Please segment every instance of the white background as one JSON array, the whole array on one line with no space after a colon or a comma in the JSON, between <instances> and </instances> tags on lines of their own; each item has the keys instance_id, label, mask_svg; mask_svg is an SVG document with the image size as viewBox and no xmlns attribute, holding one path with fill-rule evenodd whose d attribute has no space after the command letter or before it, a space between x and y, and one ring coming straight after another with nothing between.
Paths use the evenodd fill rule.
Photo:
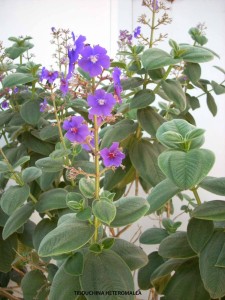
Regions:
<instances>
[{"instance_id":1,"label":"white background","mask_svg":"<svg viewBox=\"0 0 225 300\"><path fill-rule=\"evenodd\" d=\"M127 29L131 31L138 25L137 21L137 17L143 13L147 13L145 8L141 6L142 0L66 0L62 1L58 0L0 0L0 38L7 47L11 43L6 39L10 36L27 35L32 36L35 47L33 51L36 56L35 61L42 64L47 67L53 64L52 54L53 52L53 47L50 43L50 38L51 27L70 29L77 35L81 34L87 36L87 42L94 44L99 44L107 49L111 57L114 57L116 52L119 29ZM205 79L213 80L220 82L224 80L224 75L215 69L214 65L220 66L225 69L225 41L224 37L225 19L225 0L175 0L172 5L165 1L171 8L169 14L173 20L171 24L162 28L162 32L168 33L169 37L180 43L184 42L193 43L188 34L189 28L195 26L200 22L205 22L207 28L207 36L209 40L207 47L215 51L221 56L220 60L217 58L212 62L205 64L202 72ZM211 176L225 177L225 95L215 97L218 107L218 114L214 119L206 106L206 101L205 97L201 97L201 102L202 108L192 113L194 114L198 127L206 129L206 141L204 147L212 150L216 155L216 162L210 174ZM154 223L148 216L139 223L143 229L149 228ZM221 198L212 195L200 190L200 196L203 201ZM123 236L127 239L130 239L138 227L136 225ZM157 46L169 51L168 40ZM148 253L152 247L143 247ZM177 199L177 208L181 205ZM195 95L202 94L200 92Z\"/></svg>"}]
</instances>

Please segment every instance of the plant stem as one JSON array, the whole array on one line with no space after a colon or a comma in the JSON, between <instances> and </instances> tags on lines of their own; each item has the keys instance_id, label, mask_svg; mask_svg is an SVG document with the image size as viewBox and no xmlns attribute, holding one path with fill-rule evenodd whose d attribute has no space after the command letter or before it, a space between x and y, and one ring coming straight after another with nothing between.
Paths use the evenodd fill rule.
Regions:
<instances>
[{"instance_id":1,"label":"plant stem","mask_svg":"<svg viewBox=\"0 0 225 300\"><path fill-rule=\"evenodd\" d=\"M22 65L22 53L20 56L20 65Z\"/></svg>"},{"instance_id":2,"label":"plant stem","mask_svg":"<svg viewBox=\"0 0 225 300\"><path fill-rule=\"evenodd\" d=\"M51 92L51 99L53 104L54 110L55 118L57 122L58 131L59 131L60 140L65 150L67 149L66 146L64 139L64 138L61 127L61 123L58 116L57 111L56 103L55 100L55 96L53 92Z\"/></svg>"},{"instance_id":3,"label":"plant stem","mask_svg":"<svg viewBox=\"0 0 225 300\"><path fill-rule=\"evenodd\" d=\"M201 201L197 191L197 190L196 186L195 188L191 189L194 195L198 205L201 205Z\"/></svg>"},{"instance_id":4,"label":"plant stem","mask_svg":"<svg viewBox=\"0 0 225 300\"><path fill-rule=\"evenodd\" d=\"M152 21L151 25L150 38L149 48L152 48L153 44L154 33L155 27L155 15L156 13L154 8L152 11ZM153 7L155 7L156 1L157 0L153 0L153 4L152 2Z\"/></svg>"}]
</instances>

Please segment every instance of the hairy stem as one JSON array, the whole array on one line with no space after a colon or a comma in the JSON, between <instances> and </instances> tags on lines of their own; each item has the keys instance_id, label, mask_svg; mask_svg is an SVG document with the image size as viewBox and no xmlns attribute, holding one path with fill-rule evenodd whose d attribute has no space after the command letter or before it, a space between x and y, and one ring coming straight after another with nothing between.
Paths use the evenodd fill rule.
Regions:
<instances>
[{"instance_id":1,"label":"hairy stem","mask_svg":"<svg viewBox=\"0 0 225 300\"><path fill-rule=\"evenodd\" d=\"M198 205L201 205L201 201L197 191L197 190L196 186L195 188L191 189L194 195Z\"/></svg>"}]
</instances>

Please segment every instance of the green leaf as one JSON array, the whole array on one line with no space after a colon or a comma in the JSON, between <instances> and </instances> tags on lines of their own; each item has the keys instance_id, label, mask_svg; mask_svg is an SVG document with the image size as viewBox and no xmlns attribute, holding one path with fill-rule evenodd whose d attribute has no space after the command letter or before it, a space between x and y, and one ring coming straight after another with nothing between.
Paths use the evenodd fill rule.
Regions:
<instances>
[{"instance_id":1,"label":"green leaf","mask_svg":"<svg viewBox=\"0 0 225 300\"><path fill-rule=\"evenodd\" d=\"M74 251L80 248L84 245L90 240L94 233L94 226L82 221L77 220L75 216L72 218L70 218L62 223L56 228L45 236L42 241L39 248L39 255L44 257L49 256L55 256L73 251Z\"/></svg>"},{"instance_id":2,"label":"green leaf","mask_svg":"<svg viewBox=\"0 0 225 300\"><path fill-rule=\"evenodd\" d=\"M204 178L202 182L199 183L199 186L204 189L208 191L217 195L220 195L225 196L225 177L217 178L219 177L217 177L208 176Z\"/></svg>"},{"instance_id":3,"label":"green leaf","mask_svg":"<svg viewBox=\"0 0 225 300\"><path fill-rule=\"evenodd\" d=\"M8 124L8 123L11 119L13 117L14 113L9 110L5 110L7 111L0 111L0 127L1 127Z\"/></svg>"},{"instance_id":4,"label":"green leaf","mask_svg":"<svg viewBox=\"0 0 225 300\"><path fill-rule=\"evenodd\" d=\"M89 178L84 177L79 180L79 189L83 195L87 198L91 198L90 199L94 197L95 193L95 184L94 180L93 180Z\"/></svg>"},{"instance_id":5,"label":"green leaf","mask_svg":"<svg viewBox=\"0 0 225 300\"><path fill-rule=\"evenodd\" d=\"M181 85L179 81L177 80L172 79L162 80L161 85L163 90L169 99L170 101L174 102L176 107L180 109L182 111L184 111L186 107L186 97Z\"/></svg>"},{"instance_id":6,"label":"green leaf","mask_svg":"<svg viewBox=\"0 0 225 300\"><path fill-rule=\"evenodd\" d=\"M18 233L18 238L21 243L26 246L32 249L34 248L33 241L33 236L36 225L33 221L29 220L23 225L23 231L22 233Z\"/></svg>"},{"instance_id":7,"label":"green leaf","mask_svg":"<svg viewBox=\"0 0 225 300\"><path fill-rule=\"evenodd\" d=\"M35 250L37 251L42 240L46 235L54 229L56 228L57 224L56 220L52 220L45 218L43 218L37 225L34 231L33 238L33 242Z\"/></svg>"},{"instance_id":8,"label":"green leaf","mask_svg":"<svg viewBox=\"0 0 225 300\"><path fill-rule=\"evenodd\" d=\"M152 228L148 229L142 233L139 240L141 244L145 244L149 245L160 244L163 239L165 238L169 235L167 231L165 229L159 228Z\"/></svg>"},{"instance_id":9,"label":"green leaf","mask_svg":"<svg viewBox=\"0 0 225 300\"><path fill-rule=\"evenodd\" d=\"M145 215L149 208L149 204L148 203L144 198L140 197L123 197L118 200L113 202L115 203L116 209L116 215L115 219L111 222L111 227L118 227L125 226L134 222L141 218L141 217Z\"/></svg>"},{"instance_id":10,"label":"green leaf","mask_svg":"<svg viewBox=\"0 0 225 300\"><path fill-rule=\"evenodd\" d=\"M14 212L9 218L6 223L4 227L2 235L4 240L8 238L9 236L15 232L25 223L26 223L29 218L32 214L34 210L34 205L30 202L28 202L28 203L24 205L16 210Z\"/></svg>"},{"instance_id":11,"label":"green leaf","mask_svg":"<svg viewBox=\"0 0 225 300\"><path fill-rule=\"evenodd\" d=\"M0 226L0 272L6 273L10 271L12 267L12 264L16 256L17 244L17 238L16 234L14 234L9 237L5 240L2 239L2 229Z\"/></svg>"},{"instance_id":12,"label":"green leaf","mask_svg":"<svg viewBox=\"0 0 225 300\"><path fill-rule=\"evenodd\" d=\"M147 89L145 90L141 90L137 92L131 100L130 105L130 109L144 108L150 104L155 100L155 93L154 95L153 91Z\"/></svg>"},{"instance_id":13,"label":"green leaf","mask_svg":"<svg viewBox=\"0 0 225 300\"><path fill-rule=\"evenodd\" d=\"M214 225L212 221L196 219L197 218L191 218L188 225L187 230L187 235L188 241L193 250L197 253L199 253L204 247L207 243L211 237L214 231Z\"/></svg>"},{"instance_id":14,"label":"green leaf","mask_svg":"<svg viewBox=\"0 0 225 300\"><path fill-rule=\"evenodd\" d=\"M67 259L63 265L65 272L69 274L74 276L78 276L82 274L83 272L83 266L84 262L83 258L83 254L79 252L77 252L75 253Z\"/></svg>"},{"instance_id":15,"label":"green leaf","mask_svg":"<svg viewBox=\"0 0 225 300\"><path fill-rule=\"evenodd\" d=\"M57 272L54 277L51 287L49 296L49 300L73 300L77 298L75 298L75 294L74 292L80 291L81 287L80 289L79 277L71 275L65 272L63 265L62 265Z\"/></svg>"},{"instance_id":16,"label":"green leaf","mask_svg":"<svg viewBox=\"0 0 225 300\"><path fill-rule=\"evenodd\" d=\"M143 290L147 290L153 287L153 286L151 283L151 276L154 271L165 261L163 259L156 251L151 253L148 256L148 263L138 271L138 286Z\"/></svg>"},{"instance_id":17,"label":"green leaf","mask_svg":"<svg viewBox=\"0 0 225 300\"><path fill-rule=\"evenodd\" d=\"M174 196L182 190L176 186L171 180L167 179L165 179L155 186L151 191L151 192L147 198L147 200L150 205L150 209L148 213L149 214L154 212L158 210L164 205Z\"/></svg>"},{"instance_id":18,"label":"green leaf","mask_svg":"<svg viewBox=\"0 0 225 300\"><path fill-rule=\"evenodd\" d=\"M1 201L1 206L3 210L6 214L10 215L19 207L23 205L23 204L28 198L30 191L30 189L28 185L20 186L16 185L18 186L12 186L7 189L2 196Z\"/></svg>"},{"instance_id":19,"label":"green leaf","mask_svg":"<svg viewBox=\"0 0 225 300\"><path fill-rule=\"evenodd\" d=\"M218 221L222 221L225 220L225 201L219 200L215 200L207 202L206 202L198 206L192 211L191 215L196 218L206 220Z\"/></svg>"},{"instance_id":20,"label":"green leaf","mask_svg":"<svg viewBox=\"0 0 225 300\"><path fill-rule=\"evenodd\" d=\"M90 206L87 207L77 213L76 216L78 220L85 221L90 220L92 216L92 210Z\"/></svg>"},{"instance_id":21,"label":"green leaf","mask_svg":"<svg viewBox=\"0 0 225 300\"><path fill-rule=\"evenodd\" d=\"M100 148L102 149L106 147L108 147L107 148L111 146L113 142L119 142L123 140L129 136L133 133L134 133L138 125L131 120L123 119L125 120L120 121L114 125L111 125L106 131L103 137Z\"/></svg>"},{"instance_id":22,"label":"green leaf","mask_svg":"<svg viewBox=\"0 0 225 300\"><path fill-rule=\"evenodd\" d=\"M159 114L151 107L145 107L147 108L140 109L137 111L137 115L138 121L139 121L142 128L148 133L154 137L155 137L157 129L165 122L164 118Z\"/></svg>"},{"instance_id":23,"label":"green leaf","mask_svg":"<svg viewBox=\"0 0 225 300\"><path fill-rule=\"evenodd\" d=\"M27 300L34 300L32 299L41 300L45 299L48 295L48 283L46 278L43 273L39 270L33 270L27 273L26 273L21 282L21 286L23 293L24 298Z\"/></svg>"},{"instance_id":24,"label":"green leaf","mask_svg":"<svg viewBox=\"0 0 225 300\"><path fill-rule=\"evenodd\" d=\"M22 138L21 143L30 150L31 150L42 155L47 156L52 152L54 151L54 145L40 140L32 135L30 132L26 132L22 134Z\"/></svg>"},{"instance_id":25,"label":"green leaf","mask_svg":"<svg viewBox=\"0 0 225 300\"><path fill-rule=\"evenodd\" d=\"M213 116L216 116L217 112L217 107L214 97L209 93L207 93L207 105L209 109Z\"/></svg>"},{"instance_id":26,"label":"green leaf","mask_svg":"<svg viewBox=\"0 0 225 300\"><path fill-rule=\"evenodd\" d=\"M50 190L41 194L36 205L36 210L40 213L44 213L44 212L53 210L58 209L66 208L67 206L66 201L66 197L68 192L64 189L60 188L56 188L51 190Z\"/></svg>"},{"instance_id":27,"label":"green leaf","mask_svg":"<svg viewBox=\"0 0 225 300\"><path fill-rule=\"evenodd\" d=\"M168 121L161 125L157 131L156 137L159 141L161 143L165 146L169 148L175 149L179 149L184 150L184 145L182 144L172 142L169 138L168 140L165 134L168 131L177 133L179 134L185 139L187 135L188 134L197 128L186 121L181 119L173 119L175 120ZM204 138L205 137L201 136L200 137L194 138L189 145L189 149L199 148L204 142Z\"/></svg>"},{"instance_id":28,"label":"green leaf","mask_svg":"<svg viewBox=\"0 0 225 300\"><path fill-rule=\"evenodd\" d=\"M188 152L184 152L176 150L166 151L160 155L158 159L159 167L168 178L179 188L184 190L192 188L200 182L208 173L211 169L215 161L215 157L212 151L204 149L193 149Z\"/></svg>"},{"instance_id":29,"label":"green leaf","mask_svg":"<svg viewBox=\"0 0 225 300\"><path fill-rule=\"evenodd\" d=\"M200 79L201 75L201 68L199 64L195 63L186 63L185 66L184 73L189 79L192 83L195 83Z\"/></svg>"},{"instance_id":30,"label":"green leaf","mask_svg":"<svg viewBox=\"0 0 225 300\"><path fill-rule=\"evenodd\" d=\"M35 80L35 78L29 74L19 73L14 73L5 77L2 81L3 88L10 87L8 88L13 87L18 85L25 84L31 82Z\"/></svg>"},{"instance_id":31,"label":"green leaf","mask_svg":"<svg viewBox=\"0 0 225 300\"><path fill-rule=\"evenodd\" d=\"M212 81L211 80L211 84L216 95L220 95L225 93L225 86L221 84L216 83L218 82Z\"/></svg>"},{"instance_id":32,"label":"green leaf","mask_svg":"<svg viewBox=\"0 0 225 300\"><path fill-rule=\"evenodd\" d=\"M92 205L92 209L93 213L95 216L97 218L102 222L108 225L112 224L111 223L114 219L116 215L116 208L114 204L104 200L95 200Z\"/></svg>"},{"instance_id":33,"label":"green leaf","mask_svg":"<svg viewBox=\"0 0 225 300\"><path fill-rule=\"evenodd\" d=\"M128 266L129 267L131 271L138 269L142 267L148 263L148 258L144 251L143 252L142 248L135 245L134 244L122 239L115 239L113 244L111 248L111 250L118 254Z\"/></svg>"},{"instance_id":34,"label":"green leaf","mask_svg":"<svg viewBox=\"0 0 225 300\"><path fill-rule=\"evenodd\" d=\"M176 270L175 274L171 279L167 285L163 293L166 297L166 299L171 300L177 299L188 300L210 300L210 296L205 289L199 272L198 259L193 259L184 263Z\"/></svg>"},{"instance_id":35,"label":"green leaf","mask_svg":"<svg viewBox=\"0 0 225 300\"><path fill-rule=\"evenodd\" d=\"M225 294L225 287L224 283L225 279L225 268L217 267L216 265L222 249L223 249L225 241L225 233L222 231L216 231L214 233L209 241L200 253L199 260L199 265L201 277L204 284L205 288L209 293L211 298L215 299L223 297Z\"/></svg>"},{"instance_id":36,"label":"green leaf","mask_svg":"<svg viewBox=\"0 0 225 300\"><path fill-rule=\"evenodd\" d=\"M173 65L179 62L181 60L179 59L174 59L173 57L163 50L155 48L151 48L144 51L144 52L141 58L141 60L145 69L148 70L158 69L163 67L166 66Z\"/></svg>"},{"instance_id":37,"label":"green leaf","mask_svg":"<svg viewBox=\"0 0 225 300\"><path fill-rule=\"evenodd\" d=\"M85 259L83 274L80 279L82 290L87 291L102 291L105 293L109 291L115 291L119 292L128 291L134 291L134 287L132 275L128 267L122 259L116 254L110 250L103 250L103 252L97 255L94 253L90 252L86 254ZM134 295L120 295L119 299L134 300ZM115 299L115 295L110 294L104 297L109 300ZM102 300L102 295L95 295L94 298L96 300ZM86 296L87 300L92 299L92 296Z\"/></svg>"},{"instance_id":38,"label":"green leaf","mask_svg":"<svg viewBox=\"0 0 225 300\"><path fill-rule=\"evenodd\" d=\"M159 255L166 258L188 258L196 256L196 253L193 251L188 242L186 232L176 232L163 239L159 247Z\"/></svg>"},{"instance_id":39,"label":"green leaf","mask_svg":"<svg viewBox=\"0 0 225 300\"><path fill-rule=\"evenodd\" d=\"M46 140L58 137L59 135L58 127L57 126L49 125L41 129L39 133L40 133L40 138L45 141Z\"/></svg>"},{"instance_id":40,"label":"green leaf","mask_svg":"<svg viewBox=\"0 0 225 300\"><path fill-rule=\"evenodd\" d=\"M68 207L72 210L76 211L77 212L82 206L83 208L83 203L85 199L84 200L84 196L78 193L73 192L69 192L66 196L66 203Z\"/></svg>"},{"instance_id":41,"label":"green leaf","mask_svg":"<svg viewBox=\"0 0 225 300\"><path fill-rule=\"evenodd\" d=\"M39 101L35 101L31 100L26 102L21 106L20 110L20 114L23 119L25 122L34 126L38 124L39 121L41 116L40 107L40 103Z\"/></svg>"},{"instance_id":42,"label":"green leaf","mask_svg":"<svg viewBox=\"0 0 225 300\"><path fill-rule=\"evenodd\" d=\"M159 183L159 182L165 178L158 166L157 161L159 153L157 153L157 145L149 142L146 140L142 139L137 141L130 146L129 153L131 161L136 170L143 179L152 186L154 186Z\"/></svg>"},{"instance_id":43,"label":"green leaf","mask_svg":"<svg viewBox=\"0 0 225 300\"><path fill-rule=\"evenodd\" d=\"M68 149L66 150L62 149L58 149L60 150L56 150L52 152L49 156L50 156L50 158L55 160L64 158L64 157L69 155L70 153L71 155L71 151Z\"/></svg>"},{"instance_id":44,"label":"green leaf","mask_svg":"<svg viewBox=\"0 0 225 300\"><path fill-rule=\"evenodd\" d=\"M55 160L49 157L45 157L45 158L40 159L35 162L35 165L39 168L44 172L51 173L53 173L64 170L63 169L63 161L61 160Z\"/></svg>"},{"instance_id":45,"label":"green leaf","mask_svg":"<svg viewBox=\"0 0 225 300\"><path fill-rule=\"evenodd\" d=\"M30 160L30 156L24 156L20 158L19 159L14 165L13 163L13 168L15 169L20 166L29 161Z\"/></svg>"},{"instance_id":46,"label":"green leaf","mask_svg":"<svg viewBox=\"0 0 225 300\"><path fill-rule=\"evenodd\" d=\"M42 175L42 171L39 169L35 167L29 167L25 169L22 172L22 178L25 183L29 183L40 177Z\"/></svg>"},{"instance_id":47,"label":"green leaf","mask_svg":"<svg viewBox=\"0 0 225 300\"><path fill-rule=\"evenodd\" d=\"M9 171L8 165L4 162L2 161L0 161L0 173L4 173Z\"/></svg>"},{"instance_id":48,"label":"green leaf","mask_svg":"<svg viewBox=\"0 0 225 300\"><path fill-rule=\"evenodd\" d=\"M121 84L124 91L127 90L131 90L138 87L143 84L144 80L144 79L137 77L131 77L133 78L121 79Z\"/></svg>"},{"instance_id":49,"label":"green leaf","mask_svg":"<svg viewBox=\"0 0 225 300\"><path fill-rule=\"evenodd\" d=\"M113 246L115 239L113 238L104 238L106 239L102 240L102 245L104 249L109 249Z\"/></svg>"},{"instance_id":50,"label":"green leaf","mask_svg":"<svg viewBox=\"0 0 225 300\"><path fill-rule=\"evenodd\" d=\"M211 51L208 50L202 47L197 47L189 45L180 45L181 50L186 50L181 53L180 58L182 58L185 62L196 63L201 63L211 61L214 57L214 56Z\"/></svg>"},{"instance_id":51,"label":"green leaf","mask_svg":"<svg viewBox=\"0 0 225 300\"><path fill-rule=\"evenodd\" d=\"M169 259L165 261L163 259L163 263L156 269L153 272L151 277L150 280L153 285L153 286L157 288L157 290L161 290L161 294L164 289L164 285L162 289L161 285L163 281L164 283L164 279L170 279L170 276L173 271L174 271L181 265L189 259Z\"/></svg>"}]
</instances>

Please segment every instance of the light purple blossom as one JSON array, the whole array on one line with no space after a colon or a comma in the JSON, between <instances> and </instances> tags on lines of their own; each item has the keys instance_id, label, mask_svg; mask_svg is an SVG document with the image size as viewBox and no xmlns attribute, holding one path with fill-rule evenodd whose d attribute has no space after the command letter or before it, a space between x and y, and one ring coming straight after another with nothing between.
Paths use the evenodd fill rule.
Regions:
<instances>
[{"instance_id":1,"label":"light purple blossom","mask_svg":"<svg viewBox=\"0 0 225 300\"><path fill-rule=\"evenodd\" d=\"M1 104L2 109L7 109L9 106L9 104L7 100L4 100Z\"/></svg>"},{"instance_id":2,"label":"light purple blossom","mask_svg":"<svg viewBox=\"0 0 225 300\"><path fill-rule=\"evenodd\" d=\"M102 47L98 45L97 45L92 48L91 46L85 46L81 53L82 58L78 61L78 65L86 72L88 72L91 77L97 76L101 74L103 70L104 69L108 69L110 65L110 59L108 55L106 55L107 51Z\"/></svg>"},{"instance_id":3,"label":"light purple blossom","mask_svg":"<svg viewBox=\"0 0 225 300\"><path fill-rule=\"evenodd\" d=\"M68 52L69 64L69 68L67 78L69 79L72 75L74 71L75 65L76 61L77 62L79 55L84 47L84 42L86 39L86 37L81 35L76 39L74 34L72 31L73 46L69 47Z\"/></svg>"},{"instance_id":4,"label":"light purple blossom","mask_svg":"<svg viewBox=\"0 0 225 300\"><path fill-rule=\"evenodd\" d=\"M122 161L125 157L125 154L120 150L118 142L114 142L110 148L105 148L100 151L100 154L103 160L105 167L118 167L121 165Z\"/></svg>"},{"instance_id":5,"label":"light purple blossom","mask_svg":"<svg viewBox=\"0 0 225 300\"><path fill-rule=\"evenodd\" d=\"M112 94L106 92L102 89L97 89L99 90L96 90L94 95L89 95L87 98L87 100L88 104L91 108L89 112L92 115L103 116L107 116L111 115L111 113L112 109L116 102L116 101Z\"/></svg>"},{"instance_id":6,"label":"light purple blossom","mask_svg":"<svg viewBox=\"0 0 225 300\"><path fill-rule=\"evenodd\" d=\"M17 94L19 92L19 88L17 87L16 87L12 90L14 94Z\"/></svg>"},{"instance_id":7,"label":"light purple blossom","mask_svg":"<svg viewBox=\"0 0 225 300\"><path fill-rule=\"evenodd\" d=\"M132 43L132 34L130 34L128 30L120 30L119 38L119 42L123 43L121 44L126 44L131 45Z\"/></svg>"},{"instance_id":8,"label":"light purple blossom","mask_svg":"<svg viewBox=\"0 0 225 300\"><path fill-rule=\"evenodd\" d=\"M135 28L134 31L134 38L138 38L140 36L141 32L141 26L139 26Z\"/></svg>"},{"instance_id":9,"label":"light purple blossom","mask_svg":"<svg viewBox=\"0 0 225 300\"><path fill-rule=\"evenodd\" d=\"M51 71L47 70L44 66L42 69L42 71L40 75L40 79L42 82L45 78L51 85L58 77L58 72L56 71Z\"/></svg>"},{"instance_id":10,"label":"light purple blossom","mask_svg":"<svg viewBox=\"0 0 225 300\"><path fill-rule=\"evenodd\" d=\"M67 93L69 89L69 83L67 78L62 77L60 81L60 89L63 95L67 94Z\"/></svg>"},{"instance_id":11,"label":"light purple blossom","mask_svg":"<svg viewBox=\"0 0 225 300\"><path fill-rule=\"evenodd\" d=\"M43 101L43 102L40 103L40 112L45 112L48 108L48 103L45 97Z\"/></svg>"},{"instance_id":12,"label":"light purple blossom","mask_svg":"<svg viewBox=\"0 0 225 300\"><path fill-rule=\"evenodd\" d=\"M121 97L121 93L123 89L122 90L121 80L120 82L121 70L117 67L115 67L112 74L114 83L114 91L117 99L120 104L122 102Z\"/></svg>"},{"instance_id":13,"label":"light purple blossom","mask_svg":"<svg viewBox=\"0 0 225 300\"><path fill-rule=\"evenodd\" d=\"M72 142L76 142L80 143L84 142L88 135L90 135L90 132L87 125L82 122L84 122L84 118L80 116L73 116L69 119L64 121L63 125L63 129L67 131L67 132L65 135L66 138Z\"/></svg>"},{"instance_id":14,"label":"light purple blossom","mask_svg":"<svg viewBox=\"0 0 225 300\"><path fill-rule=\"evenodd\" d=\"M152 7L153 11L157 11L159 8L158 0L152 0Z\"/></svg>"}]
</instances>

